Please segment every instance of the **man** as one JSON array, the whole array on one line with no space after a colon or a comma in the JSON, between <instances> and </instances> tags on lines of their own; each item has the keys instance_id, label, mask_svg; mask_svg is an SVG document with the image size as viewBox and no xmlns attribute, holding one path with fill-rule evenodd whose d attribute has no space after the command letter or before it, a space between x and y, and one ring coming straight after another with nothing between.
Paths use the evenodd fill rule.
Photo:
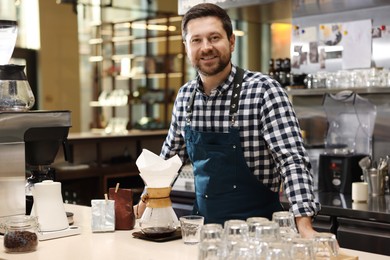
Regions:
<instances>
[{"instance_id":1,"label":"man","mask_svg":"<svg viewBox=\"0 0 390 260\"><path fill-rule=\"evenodd\" d=\"M225 10L213 4L203 3L193 7L184 15L182 23L182 33L187 55L192 65L198 71L198 77L187 83L179 90L172 113L172 119L168 135L163 145L161 155L166 159L178 154L183 161L190 160L194 168L196 199L193 213L203 215L206 223L214 222L223 224L226 219L245 219L252 216L263 216L271 219L273 212L282 210L279 200L279 188L282 181L296 220L298 230L303 237L311 237L315 232L312 227L311 219L320 209L319 204L314 201L312 176L309 169L310 165L303 143L298 122L287 95L278 82L257 72L241 69L231 63L231 54L234 50L235 42L231 21ZM145 208L141 201L140 208Z\"/></svg>"}]
</instances>

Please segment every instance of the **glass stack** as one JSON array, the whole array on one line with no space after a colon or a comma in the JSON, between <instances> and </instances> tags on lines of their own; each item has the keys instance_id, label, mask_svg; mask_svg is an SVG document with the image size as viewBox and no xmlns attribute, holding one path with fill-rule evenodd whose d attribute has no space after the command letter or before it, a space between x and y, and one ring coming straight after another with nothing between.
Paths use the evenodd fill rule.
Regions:
<instances>
[{"instance_id":1,"label":"glass stack","mask_svg":"<svg viewBox=\"0 0 390 260\"><path fill-rule=\"evenodd\" d=\"M276 259L293 260L308 260L317 259L326 260L337 259L338 253L338 245L335 235L331 233L318 233L311 239L305 239L300 237L295 224L295 219L292 213L287 211L280 211L273 214L272 220L259 217L255 217L244 220L235 219L226 221L223 229L222 225L216 224L206 224L201 228L200 241L198 251L198 260L220 260L224 259L233 260L272 260Z\"/></svg>"}]
</instances>

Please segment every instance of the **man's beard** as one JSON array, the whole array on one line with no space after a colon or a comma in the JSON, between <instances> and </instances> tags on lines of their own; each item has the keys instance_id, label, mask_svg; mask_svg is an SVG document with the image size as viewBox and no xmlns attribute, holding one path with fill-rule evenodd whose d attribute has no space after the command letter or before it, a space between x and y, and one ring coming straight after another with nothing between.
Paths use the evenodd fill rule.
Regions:
<instances>
[{"instance_id":1,"label":"man's beard","mask_svg":"<svg viewBox=\"0 0 390 260\"><path fill-rule=\"evenodd\" d=\"M221 57L220 61L218 62L217 67L199 66L200 63L194 64L194 68L196 69L199 74L206 76L213 76L221 72L229 65L231 57L230 53L228 54L230 55Z\"/></svg>"}]
</instances>

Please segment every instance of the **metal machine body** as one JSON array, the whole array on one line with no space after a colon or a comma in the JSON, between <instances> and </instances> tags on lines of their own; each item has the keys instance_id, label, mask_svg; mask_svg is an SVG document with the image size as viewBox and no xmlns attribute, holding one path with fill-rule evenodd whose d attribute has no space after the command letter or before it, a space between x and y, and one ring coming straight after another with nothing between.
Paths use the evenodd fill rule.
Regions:
<instances>
[{"instance_id":1,"label":"metal machine body","mask_svg":"<svg viewBox=\"0 0 390 260\"><path fill-rule=\"evenodd\" d=\"M351 194L352 187L352 183L361 181L362 170L359 166L359 160L368 155L362 154L350 154L346 155L340 154L341 155L329 154L321 154L319 160L319 173L318 190L324 192L337 192L345 194Z\"/></svg>"},{"instance_id":2,"label":"metal machine body","mask_svg":"<svg viewBox=\"0 0 390 260\"><path fill-rule=\"evenodd\" d=\"M26 214L26 166L33 164L48 164L53 162L58 151L58 146L66 144L68 132L71 125L71 115L70 111L39 111L16 112L4 111L0 111L0 223L2 218L15 215L22 215Z\"/></svg>"}]
</instances>

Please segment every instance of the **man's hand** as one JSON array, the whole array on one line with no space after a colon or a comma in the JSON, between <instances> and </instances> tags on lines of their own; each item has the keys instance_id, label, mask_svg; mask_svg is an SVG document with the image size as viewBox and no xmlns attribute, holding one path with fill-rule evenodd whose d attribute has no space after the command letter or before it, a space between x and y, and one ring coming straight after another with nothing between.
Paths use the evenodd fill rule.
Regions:
<instances>
[{"instance_id":1,"label":"man's hand","mask_svg":"<svg viewBox=\"0 0 390 260\"><path fill-rule=\"evenodd\" d=\"M319 233L313 229L312 224L312 218L310 217L297 217L295 218L298 231L302 238L306 238L310 239L313 238L316 233Z\"/></svg>"}]
</instances>

